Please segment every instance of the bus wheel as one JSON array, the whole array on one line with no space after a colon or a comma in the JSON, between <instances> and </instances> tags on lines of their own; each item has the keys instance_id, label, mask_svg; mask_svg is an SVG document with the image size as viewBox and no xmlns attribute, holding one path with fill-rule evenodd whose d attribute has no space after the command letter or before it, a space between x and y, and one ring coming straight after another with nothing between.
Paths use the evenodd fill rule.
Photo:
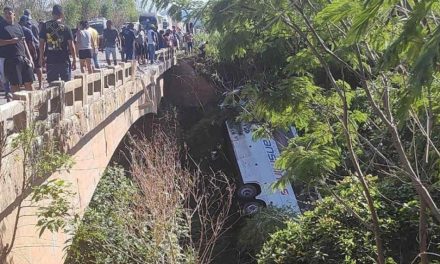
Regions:
<instances>
[{"instance_id":1,"label":"bus wheel","mask_svg":"<svg viewBox=\"0 0 440 264\"><path fill-rule=\"evenodd\" d=\"M243 184L238 190L238 197L242 199L246 199L247 200L252 199L258 194L258 190L256 186L253 184Z\"/></svg>"},{"instance_id":2,"label":"bus wheel","mask_svg":"<svg viewBox=\"0 0 440 264\"><path fill-rule=\"evenodd\" d=\"M255 201L250 201L243 204L242 209L242 214L245 215L252 215L258 212L263 208L266 206L264 202L260 200L253 200Z\"/></svg>"}]
</instances>

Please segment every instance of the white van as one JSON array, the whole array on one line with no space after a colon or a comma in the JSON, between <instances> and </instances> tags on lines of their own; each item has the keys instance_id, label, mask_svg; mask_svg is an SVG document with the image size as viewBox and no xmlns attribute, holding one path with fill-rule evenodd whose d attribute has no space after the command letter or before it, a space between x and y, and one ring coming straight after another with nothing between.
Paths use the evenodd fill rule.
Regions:
<instances>
[{"instance_id":1,"label":"white van","mask_svg":"<svg viewBox=\"0 0 440 264\"><path fill-rule=\"evenodd\" d=\"M292 186L289 184L282 190L272 188L273 184L283 176L283 171L275 168L274 164L280 153L276 143L272 138L265 138L254 140L252 134L257 126L251 124L242 122L238 123L226 121L226 125L238 169L240 173L242 184L238 189L237 195L242 204L242 210L244 214L252 214L259 210L260 207L271 205L278 207L287 207L296 213L300 214L300 209Z\"/></svg>"}]
</instances>

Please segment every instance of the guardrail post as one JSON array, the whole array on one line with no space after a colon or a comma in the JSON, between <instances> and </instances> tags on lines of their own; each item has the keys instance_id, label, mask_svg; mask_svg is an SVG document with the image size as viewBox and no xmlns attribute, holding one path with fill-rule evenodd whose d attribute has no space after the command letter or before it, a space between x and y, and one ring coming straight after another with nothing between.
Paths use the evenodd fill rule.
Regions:
<instances>
[{"instance_id":1,"label":"guardrail post","mask_svg":"<svg viewBox=\"0 0 440 264\"><path fill-rule=\"evenodd\" d=\"M50 101L50 108L52 113L60 113L61 119L64 117L65 111L65 101L66 99L64 81L55 81L51 83L50 82L50 86L54 86L57 87L59 96L58 96L54 98Z\"/></svg>"},{"instance_id":2,"label":"guardrail post","mask_svg":"<svg viewBox=\"0 0 440 264\"><path fill-rule=\"evenodd\" d=\"M126 63L123 62L119 63L119 65L121 68L122 69L118 70L117 75L117 79L118 81L121 80L123 85L125 82L125 64Z\"/></svg>"},{"instance_id":3,"label":"guardrail post","mask_svg":"<svg viewBox=\"0 0 440 264\"><path fill-rule=\"evenodd\" d=\"M80 98L82 97L81 101L83 106L87 104L88 99L87 98L88 94L88 90L87 75L85 74L75 75L75 79L81 79L82 81L82 86L77 93L79 99Z\"/></svg>"},{"instance_id":4,"label":"guardrail post","mask_svg":"<svg viewBox=\"0 0 440 264\"><path fill-rule=\"evenodd\" d=\"M117 79L116 67L115 66L111 66L108 68L112 70L112 72L107 76L108 80L106 81L108 81L108 85L111 86L112 86L116 87Z\"/></svg>"},{"instance_id":5,"label":"guardrail post","mask_svg":"<svg viewBox=\"0 0 440 264\"><path fill-rule=\"evenodd\" d=\"M104 77L102 70L96 70L95 69L94 74L99 73L99 80L95 80L94 83L94 92L99 92L100 96L101 95L103 94L104 82Z\"/></svg>"},{"instance_id":6,"label":"guardrail post","mask_svg":"<svg viewBox=\"0 0 440 264\"><path fill-rule=\"evenodd\" d=\"M129 73L130 75L130 80L133 80L134 82L136 74L137 70L137 61L133 60L131 65Z\"/></svg>"}]
</instances>

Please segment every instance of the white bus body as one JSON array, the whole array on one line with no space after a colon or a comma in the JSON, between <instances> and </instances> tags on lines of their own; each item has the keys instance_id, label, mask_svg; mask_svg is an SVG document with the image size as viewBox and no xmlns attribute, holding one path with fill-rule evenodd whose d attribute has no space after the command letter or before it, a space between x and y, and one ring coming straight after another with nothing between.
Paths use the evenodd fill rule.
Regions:
<instances>
[{"instance_id":1,"label":"white bus body","mask_svg":"<svg viewBox=\"0 0 440 264\"><path fill-rule=\"evenodd\" d=\"M258 185L261 191L258 195L254 196L255 200L261 200L267 205L272 205L278 207L286 207L290 208L296 213L300 214L300 211L295 194L291 185L289 184L283 189L273 189L272 185L283 176L283 171L275 168L274 164L280 153L276 143L273 139L266 138L254 140L252 136L255 126L247 123L234 123L227 120L226 125L241 177L243 182L243 186Z\"/></svg>"}]
</instances>

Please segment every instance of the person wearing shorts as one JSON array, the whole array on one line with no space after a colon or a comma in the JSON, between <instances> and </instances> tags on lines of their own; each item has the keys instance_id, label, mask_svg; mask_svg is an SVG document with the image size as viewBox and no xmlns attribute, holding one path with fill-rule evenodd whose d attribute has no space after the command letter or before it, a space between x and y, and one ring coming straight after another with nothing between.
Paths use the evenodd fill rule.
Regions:
<instances>
[{"instance_id":1,"label":"person wearing shorts","mask_svg":"<svg viewBox=\"0 0 440 264\"><path fill-rule=\"evenodd\" d=\"M17 92L22 84L26 90L32 90L32 84L34 80L32 59L24 39L24 33L21 26L17 23L15 23L15 13L13 9L7 6L3 10L4 18L6 22L3 26L0 27L0 39L6 41L16 40L10 43L17 42L14 44L8 44L0 47L0 57L5 58L4 63L4 74L6 78L10 83L12 92Z\"/></svg>"},{"instance_id":2,"label":"person wearing shorts","mask_svg":"<svg viewBox=\"0 0 440 264\"><path fill-rule=\"evenodd\" d=\"M79 30L77 31L76 36L77 41L76 44L76 48L78 51L78 56L80 60L80 67L82 74L83 72L84 74L86 67L89 74L93 73L92 64L93 53L92 50L94 49L94 45L90 31L87 30L88 26L88 22L86 21L81 21L79 26Z\"/></svg>"},{"instance_id":3,"label":"person wearing shorts","mask_svg":"<svg viewBox=\"0 0 440 264\"><path fill-rule=\"evenodd\" d=\"M33 60L34 68L34 73L36 73L38 80L40 90L42 87L42 72L41 67L39 64L39 48L38 35L35 36L32 30L31 29L31 25L28 17L24 15L20 18L19 23L22 27L25 36L25 40Z\"/></svg>"}]
</instances>

